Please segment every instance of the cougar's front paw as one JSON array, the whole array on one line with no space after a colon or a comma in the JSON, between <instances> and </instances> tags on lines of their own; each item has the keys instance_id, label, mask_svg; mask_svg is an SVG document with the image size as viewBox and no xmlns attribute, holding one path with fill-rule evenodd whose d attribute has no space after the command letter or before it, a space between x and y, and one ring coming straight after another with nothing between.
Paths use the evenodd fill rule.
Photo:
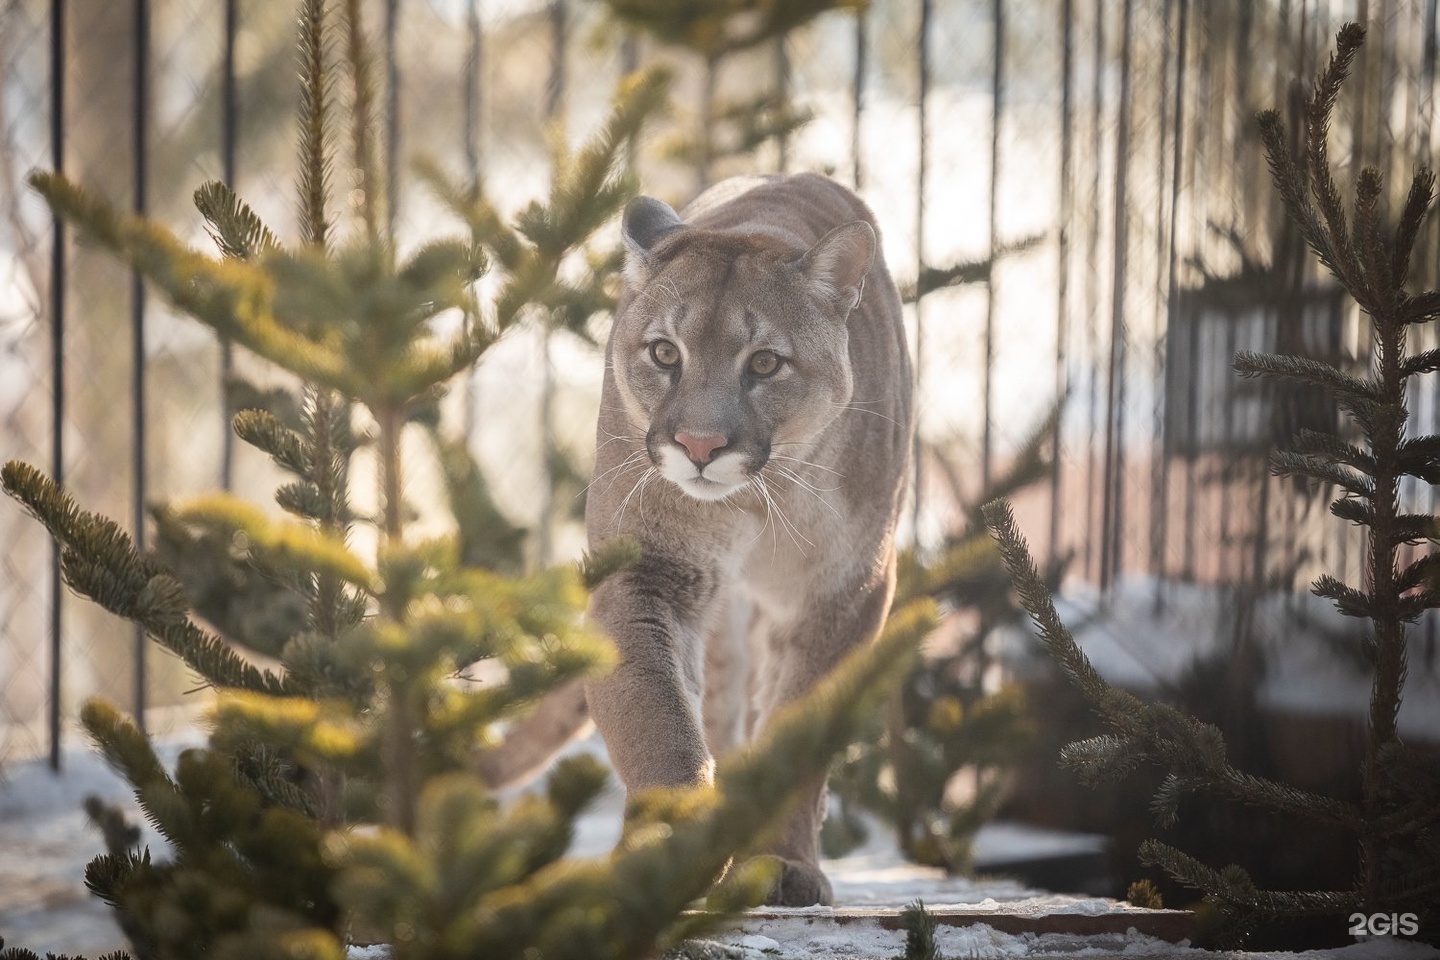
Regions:
<instances>
[{"instance_id":1,"label":"cougar's front paw","mask_svg":"<svg viewBox=\"0 0 1440 960\"><path fill-rule=\"evenodd\" d=\"M781 865L778 879L765 900L765 905L795 907L819 904L830 905L833 901L832 885L817 866L777 857Z\"/></svg>"}]
</instances>

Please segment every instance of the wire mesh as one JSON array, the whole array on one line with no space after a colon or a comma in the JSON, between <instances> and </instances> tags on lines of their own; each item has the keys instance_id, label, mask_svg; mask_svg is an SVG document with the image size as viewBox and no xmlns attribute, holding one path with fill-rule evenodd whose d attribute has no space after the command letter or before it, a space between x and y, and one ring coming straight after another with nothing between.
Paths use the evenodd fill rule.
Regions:
<instances>
[{"instance_id":1,"label":"wire mesh","mask_svg":"<svg viewBox=\"0 0 1440 960\"><path fill-rule=\"evenodd\" d=\"M1275 348L1290 315L1247 283L1279 283L1283 301L1323 304L1301 326L1306 345L1354 365L1368 361L1364 318L1343 309L1285 231L1251 117L1262 106L1295 106L1344 18L1367 17L1372 35L1336 117L1334 151L1346 183L1360 162L1378 163L1395 186L1434 151L1436 1L1197 0L872 0L861 13L835 12L727 62L710 80L697 57L610 23L601 4L584 0L372 0L363 6L379 60L375 71L400 249L460 224L413 173L418 157L480 184L503 212L513 212L547 188L553 142L577 143L594 128L625 69L663 61L676 69L675 106L638 147L634 161L645 191L683 204L701 177L665 145L697 131L707 88L720 102L783 87L812 118L796 132L747 156L718 161L707 175L816 169L858 187L881 223L885 256L902 287L913 287L921 268L986 263L975 281L929 293L906 311L917 359L922 456L910 539L933 545L1063 395L1056 476L1018 497L1020 519L1039 556L1068 560L1071 581L1109 588L1139 578L1162 604L1171 583L1299 585L1322 569L1354 578L1364 545L1315 506L1316 495L1268 477L1263 452L1283 424L1273 395L1241 391L1227 370L1235 348ZM144 304L144 480L136 487L131 277L105 256L65 241L65 326L55 327L48 212L22 185L26 170L52 165L52 18L68 9L63 35L65 173L126 207L133 206L143 145L147 212L208 249L190 194L204 179L227 177L281 237L294 237L292 20L285 4L156 0L93 4L6 0L0 42L0 411L5 455L49 466L54 401L64 401L62 477L83 504L134 527L136 493L161 501L221 484L263 492L274 478L263 457L240 446L227 457L222 345L151 297ZM578 490L564 478L587 474L602 362L596 345L533 323L494 348L446 404L446 429L468 436L503 510L528 529L531 561L566 559L581 546ZM63 604L61 717L95 694L131 706L135 647L129 627L68 596L50 597L50 549L38 526L12 507L0 510L0 759L43 751L54 677L47 656L52 602ZM184 673L160 657L145 685L152 708L183 701ZM1440 391L1434 377L1415 388L1413 430L1435 427ZM1433 285L1440 218L1432 218L1417 258L1417 282ZM147 94L135 110L139 11L148 11ZM235 372L263 383L284 379L237 352ZM334 208L343 219L354 187L339 157ZM66 376L52 383L49 336L61 328ZM1435 630L1425 626L1421 664L1435 672ZM1435 492L1415 486L1406 495L1431 510Z\"/></svg>"}]
</instances>

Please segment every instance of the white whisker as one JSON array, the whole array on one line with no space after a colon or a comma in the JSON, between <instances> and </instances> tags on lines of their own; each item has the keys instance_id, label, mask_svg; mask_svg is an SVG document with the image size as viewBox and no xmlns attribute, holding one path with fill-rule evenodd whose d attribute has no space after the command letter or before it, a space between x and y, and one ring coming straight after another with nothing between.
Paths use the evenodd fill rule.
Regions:
<instances>
[{"instance_id":1,"label":"white whisker","mask_svg":"<svg viewBox=\"0 0 1440 960\"><path fill-rule=\"evenodd\" d=\"M633 453L618 465L593 478L573 499L577 499L605 478L628 466L634 465L638 466L640 461L647 457L646 451L642 449Z\"/></svg>"},{"instance_id":2,"label":"white whisker","mask_svg":"<svg viewBox=\"0 0 1440 960\"><path fill-rule=\"evenodd\" d=\"M828 509L838 518L844 520L838 510L821 496L821 491L787 468L779 464L774 464L776 470L780 472L783 476L791 480L793 484L807 492ZM828 488L825 492L832 492L838 488Z\"/></svg>"},{"instance_id":3,"label":"white whisker","mask_svg":"<svg viewBox=\"0 0 1440 960\"><path fill-rule=\"evenodd\" d=\"M786 530L787 534L796 548L804 556L809 556L799 544L799 540L803 540L813 548L813 543L801 533L785 515L779 504L775 502L766 485L763 476L757 474L754 479L758 482L759 489L769 505L774 510L775 516Z\"/></svg>"},{"instance_id":4,"label":"white whisker","mask_svg":"<svg viewBox=\"0 0 1440 960\"><path fill-rule=\"evenodd\" d=\"M864 413L875 416L892 424L898 427L898 422L885 414L849 404L834 403L833 401L827 401L833 406L846 410Z\"/></svg>"},{"instance_id":5,"label":"white whisker","mask_svg":"<svg viewBox=\"0 0 1440 960\"><path fill-rule=\"evenodd\" d=\"M617 513L615 528L620 529L623 524L623 516L629 502L653 477L659 475L655 467L651 466L637 481L630 491L622 501L620 508Z\"/></svg>"},{"instance_id":6,"label":"white whisker","mask_svg":"<svg viewBox=\"0 0 1440 960\"><path fill-rule=\"evenodd\" d=\"M844 479L845 475L837 470L809 461L794 457L772 454L770 460L780 460L814 468L833 474L840 479Z\"/></svg>"}]
</instances>

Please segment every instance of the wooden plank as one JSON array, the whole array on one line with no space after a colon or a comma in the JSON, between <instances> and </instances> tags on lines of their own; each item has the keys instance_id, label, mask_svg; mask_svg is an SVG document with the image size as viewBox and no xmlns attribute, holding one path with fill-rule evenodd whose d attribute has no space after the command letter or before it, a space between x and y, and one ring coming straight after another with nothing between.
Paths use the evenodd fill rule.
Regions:
<instances>
[{"instance_id":1,"label":"wooden plank","mask_svg":"<svg viewBox=\"0 0 1440 960\"><path fill-rule=\"evenodd\" d=\"M983 924L1006 934L1068 934L1078 936L1123 935L1132 928L1139 933L1172 943L1193 939L1195 928L1194 912L1179 910L1147 910L1126 906L1107 912L1041 912L1021 900L997 905L971 908L962 905L926 904L926 910L938 926L960 927ZM816 924L873 924L888 930L902 930L902 910L891 907L842 907L830 909L820 908L787 909L761 908L749 910L739 918L742 926L753 921L803 921Z\"/></svg>"}]
</instances>

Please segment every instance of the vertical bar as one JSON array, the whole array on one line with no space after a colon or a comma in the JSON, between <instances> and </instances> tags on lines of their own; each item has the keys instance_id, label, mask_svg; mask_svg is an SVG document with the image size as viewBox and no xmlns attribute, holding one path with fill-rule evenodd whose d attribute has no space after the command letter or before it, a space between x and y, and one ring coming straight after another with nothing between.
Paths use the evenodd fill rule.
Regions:
<instances>
[{"instance_id":1,"label":"vertical bar","mask_svg":"<svg viewBox=\"0 0 1440 960\"><path fill-rule=\"evenodd\" d=\"M1166 266L1166 365L1174 360L1169 354L1169 331L1174 330L1179 307L1178 262L1178 215L1184 156L1185 106L1188 52L1189 0L1179 0L1177 35L1175 46L1175 109L1171 139L1171 165L1168 262ZM1162 493L1159 514L1153 521L1159 528L1157 575L1164 577L1169 534L1170 467L1168 445L1163 441L1165 425L1169 418L1162 408L1158 436L1161 440L1157 453L1162 459L1161 479ZM1187 361L1194 363L1193 352ZM1163 379L1166 371L1162 368L1160 374Z\"/></svg>"},{"instance_id":2,"label":"vertical bar","mask_svg":"<svg viewBox=\"0 0 1440 960\"><path fill-rule=\"evenodd\" d=\"M223 183L234 191L236 185L236 169L238 102L235 53L238 28L238 0L225 0L222 75L221 158ZM234 372L233 348L230 339L222 336L220 365L221 379L222 441L220 482L223 490L231 490L233 482L234 444L235 436L231 428L234 412L232 405L229 385Z\"/></svg>"},{"instance_id":3,"label":"vertical bar","mask_svg":"<svg viewBox=\"0 0 1440 960\"><path fill-rule=\"evenodd\" d=\"M859 7L855 12L855 59L852 89L853 104L851 142L854 187L858 191L862 189L864 177L862 127L866 73L868 57L868 43L867 28L870 5L866 4Z\"/></svg>"},{"instance_id":4,"label":"vertical bar","mask_svg":"<svg viewBox=\"0 0 1440 960\"><path fill-rule=\"evenodd\" d=\"M776 80L777 103L788 106L790 96L791 76L791 66L786 45L786 33L781 33L774 38L774 65ZM777 173L787 173L789 165L789 131L782 130L777 138Z\"/></svg>"},{"instance_id":5,"label":"vertical bar","mask_svg":"<svg viewBox=\"0 0 1440 960\"><path fill-rule=\"evenodd\" d=\"M464 116L463 122L466 168L472 190L478 187L480 182L481 148L479 129L479 117L482 101L483 37L480 7L481 0L470 0L467 9L467 51L463 90Z\"/></svg>"},{"instance_id":6,"label":"vertical bar","mask_svg":"<svg viewBox=\"0 0 1440 960\"><path fill-rule=\"evenodd\" d=\"M927 182L927 106L930 80L929 39L932 23L932 0L920 0L920 13L918 45L917 146L918 150L915 217L917 282L925 270L925 197ZM917 296L915 304L916 331L915 340L915 385L917 429L915 435L913 457L914 486L915 490L912 519L912 542L918 546L924 473L922 432L919 428L920 413L924 407L923 392L925 357L923 301L917 286Z\"/></svg>"},{"instance_id":7,"label":"vertical bar","mask_svg":"<svg viewBox=\"0 0 1440 960\"><path fill-rule=\"evenodd\" d=\"M1047 557L1049 570L1058 569L1059 558L1061 497L1063 492L1062 473L1062 438L1065 406L1069 389L1068 365L1070 234L1073 200L1072 194L1074 19L1073 0L1062 0L1062 66L1059 206L1055 378L1055 398L1058 405L1051 450L1049 532Z\"/></svg>"},{"instance_id":8,"label":"vertical bar","mask_svg":"<svg viewBox=\"0 0 1440 960\"><path fill-rule=\"evenodd\" d=\"M1085 492L1084 571L1087 578L1094 572L1095 546L1102 543L1095 530L1095 516L1097 493L1103 498L1104 490L1097 490L1095 437L1099 434L1099 292L1100 282L1097 260L1100 242L1100 205L1103 145L1104 88L1106 42L1105 29L1105 0L1094 0L1093 15L1091 150L1090 202L1087 208L1088 223L1086 260L1087 266L1086 289L1088 427L1086 434L1086 483Z\"/></svg>"},{"instance_id":9,"label":"vertical bar","mask_svg":"<svg viewBox=\"0 0 1440 960\"><path fill-rule=\"evenodd\" d=\"M556 453L553 432L553 405L556 383L551 347L552 331L547 324L541 335L542 391L539 418L543 456L542 469L544 476L537 536L538 561L543 567L551 562L553 553L555 501L553 459ZM568 29L565 0L551 0L551 69L546 88L545 111L547 127L563 121L567 73L565 67Z\"/></svg>"},{"instance_id":10,"label":"vertical bar","mask_svg":"<svg viewBox=\"0 0 1440 960\"><path fill-rule=\"evenodd\" d=\"M480 135L483 88L482 74L484 63L484 40L480 6L482 0L470 0L467 6L467 53L463 91L464 113L464 144L467 174L470 188L478 194L481 184L482 145ZM478 381L478 366L472 366L466 377L463 417L465 438L468 443L478 425L479 412Z\"/></svg>"},{"instance_id":11,"label":"vertical bar","mask_svg":"<svg viewBox=\"0 0 1440 960\"><path fill-rule=\"evenodd\" d=\"M1151 451L1151 498L1149 522L1149 568L1155 583L1154 608L1157 614L1164 608L1165 552L1167 529L1168 469L1163 444L1166 405L1164 389L1167 346L1168 309L1161 304L1168 304L1167 268L1172 261L1167 255L1166 242L1174 243L1175 173L1171 178L1172 190L1167 198L1164 188L1167 156L1165 138L1179 139L1179 124L1171 128L1169 82L1173 48L1171 30L1175 0L1165 0L1162 21L1159 116L1156 142L1155 199L1155 226L1156 310L1152 358L1155 389ZM1160 227L1167 222L1165 207L1167 199L1171 205L1168 230ZM1177 78L1175 117L1180 115L1179 87ZM1172 145L1168 159L1178 163L1179 157ZM1183 61L1184 51L1182 46L1177 57Z\"/></svg>"},{"instance_id":12,"label":"vertical bar","mask_svg":"<svg viewBox=\"0 0 1440 960\"><path fill-rule=\"evenodd\" d=\"M388 236L393 237L399 201L399 147L401 123L400 102L401 81L398 58L398 30L400 0L385 0L384 49L386 64L386 157L385 161L386 181L386 197L385 208Z\"/></svg>"},{"instance_id":13,"label":"vertical bar","mask_svg":"<svg viewBox=\"0 0 1440 960\"><path fill-rule=\"evenodd\" d=\"M552 43L551 69L546 88L545 115L547 121L553 121L563 116L567 77L565 58L568 30L566 0L552 0L550 7Z\"/></svg>"},{"instance_id":14,"label":"vertical bar","mask_svg":"<svg viewBox=\"0 0 1440 960\"><path fill-rule=\"evenodd\" d=\"M1122 561L1124 518L1124 476L1125 382L1127 357L1126 278L1128 263L1128 167L1134 0L1126 0L1123 4L1119 99L1117 125L1113 242L1112 304L1107 385L1107 410L1105 434L1105 485L1102 518L1102 544L1100 588L1105 593L1112 585Z\"/></svg>"},{"instance_id":15,"label":"vertical bar","mask_svg":"<svg viewBox=\"0 0 1440 960\"><path fill-rule=\"evenodd\" d=\"M146 459L146 344L145 329L146 297L142 278L137 270L132 275L132 411L134 431L132 450L134 539L137 550L145 550ZM149 83L150 15L149 0L136 0L136 26L133 107L134 213L143 217L148 211L148 105ZM147 682L147 638L145 630L137 625L134 632L134 713L137 725L144 732Z\"/></svg>"},{"instance_id":16,"label":"vertical bar","mask_svg":"<svg viewBox=\"0 0 1440 960\"><path fill-rule=\"evenodd\" d=\"M65 367L64 338L67 257L64 223L57 213L52 218L51 275L50 280L51 318L52 433L51 438L51 473L56 483L64 486ZM62 636L62 585L60 569L60 544L51 538L49 633L50 678L48 712L49 762L53 771L61 770L61 700L63 683ZM51 166L58 173L64 173L66 10L65 0L50 0Z\"/></svg>"},{"instance_id":17,"label":"vertical bar","mask_svg":"<svg viewBox=\"0 0 1440 960\"><path fill-rule=\"evenodd\" d=\"M982 488L988 490L992 475L993 443L993 396L995 281L998 264L998 212L1000 140L1003 113L1004 29L1004 8L1006 0L993 0L992 7L993 40L990 157L990 177L988 207L989 265L987 275L983 341L983 371L981 478Z\"/></svg>"}]
</instances>

